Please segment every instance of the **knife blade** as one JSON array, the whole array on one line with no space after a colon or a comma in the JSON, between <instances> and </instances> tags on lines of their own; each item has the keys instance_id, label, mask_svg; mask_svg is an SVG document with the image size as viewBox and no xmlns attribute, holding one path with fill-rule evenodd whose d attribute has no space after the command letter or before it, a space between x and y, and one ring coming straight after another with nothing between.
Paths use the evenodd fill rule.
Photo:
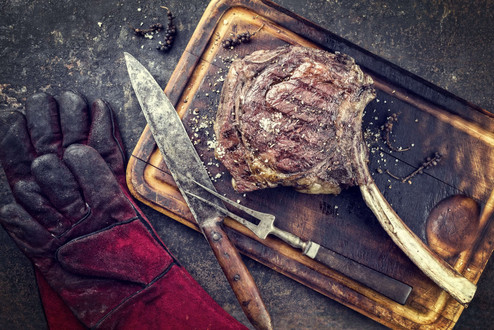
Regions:
<instances>
[{"instance_id":1,"label":"knife blade","mask_svg":"<svg viewBox=\"0 0 494 330\"><path fill-rule=\"evenodd\" d=\"M214 186L174 107L165 94L163 90L144 66L128 53L124 53L125 59L130 80L151 132L164 160L191 212L210 245L223 271L245 314L254 327L258 329L272 329L271 319L257 287L250 273L243 262L239 253L230 240L221 226L224 216L215 208L196 199L188 197L185 191L193 192L200 195L205 193L193 182L199 182L210 189L216 191ZM223 202L219 199L212 197L210 202L223 206Z\"/></svg>"}]
</instances>

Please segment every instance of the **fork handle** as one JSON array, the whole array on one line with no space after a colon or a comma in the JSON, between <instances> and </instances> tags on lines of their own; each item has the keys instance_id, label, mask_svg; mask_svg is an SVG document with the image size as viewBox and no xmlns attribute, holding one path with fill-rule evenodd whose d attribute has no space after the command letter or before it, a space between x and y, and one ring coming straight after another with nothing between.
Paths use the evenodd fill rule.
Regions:
<instances>
[{"instance_id":1,"label":"fork handle","mask_svg":"<svg viewBox=\"0 0 494 330\"><path fill-rule=\"evenodd\" d=\"M299 237L289 232L285 231L273 226L270 230L268 234L271 234L279 238L293 247L298 249L305 250L307 246L307 242L304 241Z\"/></svg>"},{"instance_id":2,"label":"fork handle","mask_svg":"<svg viewBox=\"0 0 494 330\"><path fill-rule=\"evenodd\" d=\"M405 304L408 297L412 290L412 287L404 283L357 262L336 252L323 247L318 244L313 242L309 242L308 247L304 253L313 259L327 266L381 294L401 304Z\"/></svg>"}]
</instances>

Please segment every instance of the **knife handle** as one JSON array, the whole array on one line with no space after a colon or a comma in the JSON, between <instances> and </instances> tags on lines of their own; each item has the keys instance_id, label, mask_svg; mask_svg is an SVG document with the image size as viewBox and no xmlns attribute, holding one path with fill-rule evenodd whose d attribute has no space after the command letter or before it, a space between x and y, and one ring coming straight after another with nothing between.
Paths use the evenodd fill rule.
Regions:
<instances>
[{"instance_id":1,"label":"knife handle","mask_svg":"<svg viewBox=\"0 0 494 330\"><path fill-rule=\"evenodd\" d=\"M376 291L401 304L405 304L406 301L412 289L409 285L388 276L364 265L352 260L322 246L318 246L317 254L312 258L323 264Z\"/></svg>"},{"instance_id":2,"label":"knife handle","mask_svg":"<svg viewBox=\"0 0 494 330\"><path fill-rule=\"evenodd\" d=\"M211 247L223 271L245 314L253 326L257 329L272 329L272 325L270 316L262 299L256 284L251 274L243 262L239 253L236 248L231 242L221 226L222 218L219 217L209 222L202 227L203 232Z\"/></svg>"}]
</instances>

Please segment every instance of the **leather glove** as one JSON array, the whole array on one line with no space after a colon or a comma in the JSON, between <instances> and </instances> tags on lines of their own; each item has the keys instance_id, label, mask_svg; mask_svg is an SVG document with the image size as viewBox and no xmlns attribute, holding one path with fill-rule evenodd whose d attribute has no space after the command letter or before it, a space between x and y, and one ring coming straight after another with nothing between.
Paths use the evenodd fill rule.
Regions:
<instances>
[{"instance_id":1,"label":"leather glove","mask_svg":"<svg viewBox=\"0 0 494 330\"><path fill-rule=\"evenodd\" d=\"M147 329L208 328L228 329L244 327L217 305L168 251L149 222L132 200L125 184L124 153L119 133L110 106L102 100L95 101L89 109L84 97L72 92L65 92L56 99L45 93L36 94L26 101L26 117L18 112L8 112L0 118L0 159L16 202L2 207L0 211L1 224L19 247L33 263L39 280L44 307L59 306L55 300L59 297L84 326L92 328L143 328ZM52 313L48 320L56 318Z\"/></svg>"}]
</instances>

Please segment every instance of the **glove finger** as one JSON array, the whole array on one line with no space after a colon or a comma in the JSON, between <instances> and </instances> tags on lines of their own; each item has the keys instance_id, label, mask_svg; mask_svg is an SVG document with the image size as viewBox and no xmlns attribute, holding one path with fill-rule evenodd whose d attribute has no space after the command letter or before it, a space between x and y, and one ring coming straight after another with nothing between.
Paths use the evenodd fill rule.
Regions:
<instances>
[{"instance_id":1,"label":"glove finger","mask_svg":"<svg viewBox=\"0 0 494 330\"><path fill-rule=\"evenodd\" d=\"M20 112L14 111L10 112L5 112L0 115L0 162L6 174L7 180L12 188L18 180L25 180L31 177L31 164L35 157L35 152L28 133L25 118Z\"/></svg>"},{"instance_id":2,"label":"glove finger","mask_svg":"<svg viewBox=\"0 0 494 330\"><path fill-rule=\"evenodd\" d=\"M46 154L35 159L32 165L32 173L45 197L47 198L58 212L73 224L82 218L87 212L87 208L82 195L80 191L78 183L72 173L58 156L54 154Z\"/></svg>"},{"instance_id":3,"label":"glove finger","mask_svg":"<svg viewBox=\"0 0 494 330\"><path fill-rule=\"evenodd\" d=\"M121 184L125 187L125 157L123 149L123 144L121 140L120 133L115 118L114 114L110 106L104 101L100 99L93 102L91 109L91 115L92 121L89 135L88 144L90 146L97 150L114 173Z\"/></svg>"},{"instance_id":4,"label":"glove finger","mask_svg":"<svg viewBox=\"0 0 494 330\"><path fill-rule=\"evenodd\" d=\"M13 192L17 202L42 226L51 233L58 236L65 232L71 226L71 222L59 213L45 197L44 194L38 184L33 179L18 181L13 187Z\"/></svg>"},{"instance_id":5,"label":"glove finger","mask_svg":"<svg viewBox=\"0 0 494 330\"><path fill-rule=\"evenodd\" d=\"M93 214L100 218L94 221L103 221L106 223L94 224L98 229L103 224L108 225L120 221L124 221L136 216L134 209L123 193L113 173L97 151L88 146L82 145L71 145L66 149L63 159L74 175L80 186L86 203L90 206Z\"/></svg>"},{"instance_id":6,"label":"glove finger","mask_svg":"<svg viewBox=\"0 0 494 330\"><path fill-rule=\"evenodd\" d=\"M64 92L56 98L59 106L60 125L63 137L62 146L65 148L72 144L86 144L89 130L89 110L86 101L82 96L71 91Z\"/></svg>"},{"instance_id":7,"label":"glove finger","mask_svg":"<svg viewBox=\"0 0 494 330\"><path fill-rule=\"evenodd\" d=\"M52 235L40 224L36 221L18 204L13 203L3 206L0 210L0 222L22 251L29 257L50 257L54 251L53 243L54 239Z\"/></svg>"},{"instance_id":8,"label":"glove finger","mask_svg":"<svg viewBox=\"0 0 494 330\"><path fill-rule=\"evenodd\" d=\"M31 139L36 151L40 155L50 153L61 155L62 149L61 140L62 142L62 135L59 123L58 105L56 101L51 95L44 93L38 93L29 97L26 102L26 114L28 131L30 132Z\"/></svg>"}]
</instances>

